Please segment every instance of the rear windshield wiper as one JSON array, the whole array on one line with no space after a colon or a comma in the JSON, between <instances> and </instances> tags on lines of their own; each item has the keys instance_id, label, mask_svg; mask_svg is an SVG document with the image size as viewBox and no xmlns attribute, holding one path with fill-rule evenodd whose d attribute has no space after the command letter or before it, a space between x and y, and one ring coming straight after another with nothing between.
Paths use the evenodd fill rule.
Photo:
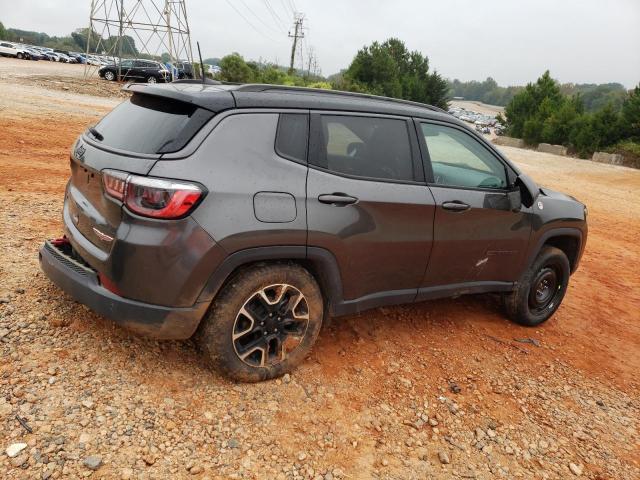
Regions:
<instances>
[{"instance_id":1,"label":"rear windshield wiper","mask_svg":"<svg viewBox=\"0 0 640 480\"><path fill-rule=\"evenodd\" d=\"M104 139L103 135L96 129L93 127L89 127L89 132L93 135L96 140L101 141Z\"/></svg>"}]
</instances>

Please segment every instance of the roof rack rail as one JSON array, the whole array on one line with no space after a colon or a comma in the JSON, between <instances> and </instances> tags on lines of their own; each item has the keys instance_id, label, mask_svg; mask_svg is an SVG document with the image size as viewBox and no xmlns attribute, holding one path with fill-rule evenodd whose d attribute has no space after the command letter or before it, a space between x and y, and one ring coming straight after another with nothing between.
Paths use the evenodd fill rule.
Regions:
<instances>
[{"instance_id":1,"label":"roof rack rail","mask_svg":"<svg viewBox=\"0 0 640 480\"><path fill-rule=\"evenodd\" d=\"M368 99L398 103L424 108L443 113L447 113L446 111L438 107L418 102L402 99L392 98L383 96L336 90L330 90L314 88L293 86L274 85L268 84L242 84L234 91L243 92L259 92L272 91L295 92L302 92L341 96Z\"/></svg>"},{"instance_id":2,"label":"roof rack rail","mask_svg":"<svg viewBox=\"0 0 640 480\"><path fill-rule=\"evenodd\" d=\"M202 79L178 79L180 80L175 80L169 83L180 84L203 84L203 83ZM213 80L207 77L204 82L205 85L220 85L223 83L222 82L215 80Z\"/></svg>"}]
</instances>

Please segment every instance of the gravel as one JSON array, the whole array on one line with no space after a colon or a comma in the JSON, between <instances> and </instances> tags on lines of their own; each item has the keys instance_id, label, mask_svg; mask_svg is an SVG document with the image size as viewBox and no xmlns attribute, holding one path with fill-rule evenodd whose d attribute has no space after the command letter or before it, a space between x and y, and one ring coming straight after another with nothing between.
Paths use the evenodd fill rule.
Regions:
<instances>
[{"instance_id":1,"label":"gravel","mask_svg":"<svg viewBox=\"0 0 640 480\"><path fill-rule=\"evenodd\" d=\"M588 250L563 305L554 319L534 331L511 325L500 317L498 302L489 296L460 298L405 307L383 308L341 319L324 328L314 351L299 369L281 380L248 385L232 383L205 368L193 342L161 342L135 337L96 315L61 292L39 272L37 251L43 239L58 236L64 187L68 174L68 149L76 135L104 109L106 99L56 92L1 79L4 60L0 57L0 118L3 122L3 150L0 160L0 249L0 437L0 478L53 478L158 479L162 478L261 479L352 479L458 478L499 479L640 478L640 468L636 462L640 412L640 391L636 380L637 334L629 312L634 290L614 303L601 292L613 295L635 272L632 199L638 197L631 183L625 183L622 206L630 221L609 239L611 211L603 211L599 195L612 195L612 186L589 189L577 166L565 185L577 184L592 196L590 239L598 249L595 255ZM601 337L625 353L622 362L609 355L603 369L595 339ZM595 180L618 170L600 166L587 169ZM616 252L606 248L627 235L630 247ZM532 156L542 163L531 168L556 168L548 156ZM39 117L24 119L10 97L30 114L41 112ZM541 342L536 345L509 341L531 335ZM15 444L27 444L11 458L5 450ZM574 168L575 160L560 159L562 168ZM30 434L16 419L17 414L34 430ZM23 139L38 138L38 143L18 143ZM597 328L584 327L593 318ZM613 267L601 269L600 259Z\"/></svg>"},{"instance_id":2,"label":"gravel","mask_svg":"<svg viewBox=\"0 0 640 480\"><path fill-rule=\"evenodd\" d=\"M27 443L14 443L7 447L5 453L11 458L15 457L27 447Z\"/></svg>"}]
</instances>

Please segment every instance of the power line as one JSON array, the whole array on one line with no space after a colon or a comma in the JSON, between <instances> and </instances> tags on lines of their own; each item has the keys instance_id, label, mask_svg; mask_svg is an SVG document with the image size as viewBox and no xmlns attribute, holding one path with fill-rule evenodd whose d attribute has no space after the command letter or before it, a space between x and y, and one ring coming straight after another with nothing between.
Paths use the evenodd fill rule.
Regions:
<instances>
[{"instance_id":1,"label":"power line","mask_svg":"<svg viewBox=\"0 0 640 480\"><path fill-rule=\"evenodd\" d=\"M283 32L279 32L270 25L265 22L262 18L262 17L258 15L248 6L244 0L240 0L241 4L263 25L264 26L275 33L281 33Z\"/></svg>"},{"instance_id":2,"label":"power line","mask_svg":"<svg viewBox=\"0 0 640 480\"><path fill-rule=\"evenodd\" d=\"M275 20L282 32L286 32L286 27L280 16L279 16L270 3L269 0L264 0L264 2L269 12L274 20Z\"/></svg>"},{"instance_id":3,"label":"power line","mask_svg":"<svg viewBox=\"0 0 640 480\"><path fill-rule=\"evenodd\" d=\"M258 33L270 40L275 42L277 41L256 27L240 10L236 8L236 7L230 0L226 0L227 4L233 8L239 16L241 16L249 26Z\"/></svg>"},{"instance_id":4,"label":"power line","mask_svg":"<svg viewBox=\"0 0 640 480\"><path fill-rule=\"evenodd\" d=\"M295 15L295 9L292 9L289 3L288 5L285 0L280 0L280 4L281 4L285 11L288 15Z\"/></svg>"}]
</instances>

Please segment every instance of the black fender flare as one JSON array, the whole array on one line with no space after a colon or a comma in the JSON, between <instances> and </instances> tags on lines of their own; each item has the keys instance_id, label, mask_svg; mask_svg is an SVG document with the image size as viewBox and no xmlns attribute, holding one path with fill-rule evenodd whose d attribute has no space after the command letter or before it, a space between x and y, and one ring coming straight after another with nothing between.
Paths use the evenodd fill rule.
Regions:
<instances>
[{"instance_id":1,"label":"black fender flare","mask_svg":"<svg viewBox=\"0 0 640 480\"><path fill-rule=\"evenodd\" d=\"M584 249L583 237L583 233L579 228L565 227L553 228L544 232L536 241L534 248L530 248L525 267L529 268L532 264L546 242L551 239L557 237L567 237L567 236L576 238L578 242L578 251L576 257L575 265L572 265L571 273L573 273L576 269Z\"/></svg>"},{"instance_id":2,"label":"black fender flare","mask_svg":"<svg viewBox=\"0 0 640 480\"><path fill-rule=\"evenodd\" d=\"M269 261L297 261L310 270L319 284L326 301L330 307L341 302L343 293L341 276L337 261L334 255L324 248L300 246L267 246L244 249L236 252L228 256L215 270L209 278L196 302L211 302L231 275L240 267L253 263Z\"/></svg>"}]
</instances>

